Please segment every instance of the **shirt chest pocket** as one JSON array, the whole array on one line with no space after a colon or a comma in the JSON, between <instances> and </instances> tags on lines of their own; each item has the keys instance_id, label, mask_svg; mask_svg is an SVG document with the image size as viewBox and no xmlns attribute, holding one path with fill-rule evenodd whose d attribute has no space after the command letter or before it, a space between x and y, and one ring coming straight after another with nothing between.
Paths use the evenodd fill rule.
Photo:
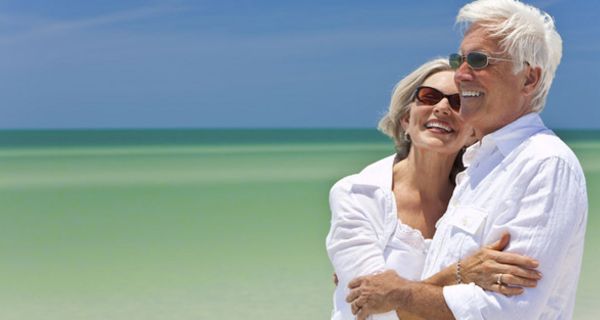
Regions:
<instances>
[{"instance_id":1,"label":"shirt chest pocket","mask_svg":"<svg viewBox=\"0 0 600 320\"><path fill-rule=\"evenodd\" d=\"M483 233L488 215L487 212L476 208L468 207L455 207L447 217L446 222L452 243L449 249L455 258L461 258L473 253L475 251L481 247L483 238Z\"/></svg>"}]
</instances>

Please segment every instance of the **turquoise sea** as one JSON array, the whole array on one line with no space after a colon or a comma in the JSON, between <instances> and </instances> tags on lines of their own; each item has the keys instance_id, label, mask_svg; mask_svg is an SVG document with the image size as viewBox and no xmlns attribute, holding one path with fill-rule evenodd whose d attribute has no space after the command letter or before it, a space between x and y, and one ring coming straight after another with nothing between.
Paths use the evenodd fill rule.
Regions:
<instances>
[{"instance_id":1,"label":"turquoise sea","mask_svg":"<svg viewBox=\"0 0 600 320\"><path fill-rule=\"evenodd\" d=\"M332 271L324 249L324 239L329 228L328 189L340 177L356 172L369 163L393 152L392 143L374 130L302 130L80 130L0 131L0 138L0 244L0 319L109 319L113 320L194 319L327 319L331 310ZM600 236L593 231L600 226L600 131L558 131L559 135L573 148L585 169L590 203L586 249L574 319L596 319L599 312L600 257L594 249L600 245Z\"/></svg>"}]
</instances>

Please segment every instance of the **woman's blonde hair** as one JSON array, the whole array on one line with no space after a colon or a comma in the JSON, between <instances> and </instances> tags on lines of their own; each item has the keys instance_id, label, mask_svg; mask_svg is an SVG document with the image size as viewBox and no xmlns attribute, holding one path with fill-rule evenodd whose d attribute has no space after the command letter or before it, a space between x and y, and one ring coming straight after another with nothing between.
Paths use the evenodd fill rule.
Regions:
<instances>
[{"instance_id":1,"label":"woman's blonde hair","mask_svg":"<svg viewBox=\"0 0 600 320\"><path fill-rule=\"evenodd\" d=\"M394 140L399 157L403 159L407 156L411 144L409 140L404 138L405 132L401 125L401 119L409 113L417 88L422 85L427 78L436 73L444 71L452 71L447 59L438 58L425 63L397 83L394 88L388 111L379 122L378 129L385 134Z\"/></svg>"},{"instance_id":2,"label":"woman's blonde hair","mask_svg":"<svg viewBox=\"0 0 600 320\"><path fill-rule=\"evenodd\" d=\"M397 160L405 159L408 155L411 147L411 140L405 138L405 131L401 124L401 120L408 114L415 98L415 93L418 87L422 85L427 78L434 74L444 71L453 71L449 64L448 59L438 58L427 62L401 80L395 85L391 99L388 111L379 122L378 129L391 138L395 143L397 154ZM449 179L454 185L456 175L465 168L462 161L463 147L458 153L454 162Z\"/></svg>"}]
</instances>

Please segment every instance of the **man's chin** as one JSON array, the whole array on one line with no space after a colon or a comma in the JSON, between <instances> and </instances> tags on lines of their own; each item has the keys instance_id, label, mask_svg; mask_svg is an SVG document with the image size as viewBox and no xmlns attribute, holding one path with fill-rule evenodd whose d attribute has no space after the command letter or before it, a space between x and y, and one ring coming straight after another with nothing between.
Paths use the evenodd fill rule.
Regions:
<instances>
[{"instance_id":1,"label":"man's chin","mask_svg":"<svg viewBox=\"0 0 600 320\"><path fill-rule=\"evenodd\" d=\"M462 105L459 113L459 117L465 122L468 123L474 119L477 113L478 108L476 107L464 107Z\"/></svg>"}]
</instances>

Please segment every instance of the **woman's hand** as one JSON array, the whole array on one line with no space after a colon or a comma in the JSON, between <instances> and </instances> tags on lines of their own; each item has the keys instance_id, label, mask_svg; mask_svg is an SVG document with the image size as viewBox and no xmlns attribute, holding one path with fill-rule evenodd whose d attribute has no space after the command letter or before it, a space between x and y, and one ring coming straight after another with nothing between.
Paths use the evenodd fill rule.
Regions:
<instances>
[{"instance_id":1,"label":"woman's hand","mask_svg":"<svg viewBox=\"0 0 600 320\"><path fill-rule=\"evenodd\" d=\"M472 282L486 290L491 291L498 292L507 296L519 295L523 293L525 287L535 287L542 276L541 273L534 269L539 266L539 262L532 258L517 254L502 251L507 245L510 239L510 234L507 232L502 235L501 239L490 245L482 248L474 254L460 261L460 275L463 283L470 283Z\"/></svg>"}]
</instances>

